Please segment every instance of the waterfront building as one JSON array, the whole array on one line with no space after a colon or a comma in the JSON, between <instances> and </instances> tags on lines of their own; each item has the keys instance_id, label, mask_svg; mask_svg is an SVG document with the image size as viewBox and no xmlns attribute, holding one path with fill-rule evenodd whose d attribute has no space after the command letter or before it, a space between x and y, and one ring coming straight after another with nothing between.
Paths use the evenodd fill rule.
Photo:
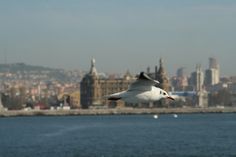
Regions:
<instances>
[{"instance_id":1,"label":"waterfront building","mask_svg":"<svg viewBox=\"0 0 236 157\"><path fill-rule=\"evenodd\" d=\"M83 77L81 82L80 85L81 104L83 108L89 108L90 105L94 105L97 104L97 105L101 104L101 93L98 91L100 91L99 78L95 65L95 59L92 59L91 62L91 67L89 73L88 73Z\"/></svg>"},{"instance_id":2,"label":"waterfront building","mask_svg":"<svg viewBox=\"0 0 236 157\"><path fill-rule=\"evenodd\" d=\"M58 99L61 101L63 106L70 106L72 108L81 108L80 101L80 90L78 86L79 85L73 84L64 84L63 88L62 89L59 93L58 95Z\"/></svg>"},{"instance_id":3,"label":"waterfront building","mask_svg":"<svg viewBox=\"0 0 236 157\"><path fill-rule=\"evenodd\" d=\"M156 85L158 86L158 87L162 89L163 89L168 92L170 89L169 78L167 77L167 73L164 67L163 63L163 59L161 58L159 61L159 70L157 66L155 66L155 72L153 73L150 72L150 67L147 68L147 74L152 78L159 81L161 83Z\"/></svg>"},{"instance_id":4,"label":"waterfront building","mask_svg":"<svg viewBox=\"0 0 236 157\"><path fill-rule=\"evenodd\" d=\"M123 101L111 102L113 101L109 101L104 97L107 95L125 90L127 90L130 83L134 81L134 79L132 75L127 71L127 73L121 78L109 77L111 78L101 77L99 74L96 69L95 64L95 59L93 59L92 58L90 71L82 78L82 80L80 84L80 96L82 108L89 108L96 107L94 108L105 107L123 106L125 105Z\"/></svg>"},{"instance_id":5,"label":"waterfront building","mask_svg":"<svg viewBox=\"0 0 236 157\"><path fill-rule=\"evenodd\" d=\"M168 79L167 74L167 73L164 67L164 62L162 58L160 58L159 63L159 69L158 66L155 66L155 72L153 73L150 72L150 67L147 68L147 74L152 78L159 81L161 83L157 84L156 85L156 86L168 92L170 91L169 77ZM168 100L164 99L161 100L153 103L149 103L148 106L151 107L161 107L168 106L169 104Z\"/></svg>"},{"instance_id":6,"label":"waterfront building","mask_svg":"<svg viewBox=\"0 0 236 157\"><path fill-rule=\"evenodd\" d=\"M168 79L166 71L164 68L163 64L163 60L162 57L159 61L159 70L157 71L155 79L159 81L160 82L159 87L164 90L168 92L170 89L169 79Z\"/></svg>"},{"instance_id":7,"label":"waterfront building","mask_svg":"<svg viewBox=\"0 0 236 157\"><path fill-rule=\"evenodd\" d=\"M70 98L71 106L74 108L81 108L80 99L80 91L75 91L70 94Z\"/></svg>"}]
</instances>

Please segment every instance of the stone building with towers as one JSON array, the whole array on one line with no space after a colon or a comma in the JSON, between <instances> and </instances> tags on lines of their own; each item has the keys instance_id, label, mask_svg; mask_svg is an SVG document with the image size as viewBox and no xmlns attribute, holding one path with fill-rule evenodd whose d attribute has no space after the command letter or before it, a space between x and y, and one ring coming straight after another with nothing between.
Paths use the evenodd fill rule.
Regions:
<instances>
[{"instance_id":1,"label":"stone building with towers","mask_svg":"<svg viewBox=\"0 0 236 157\"><path fill-rule=\"evenodd\" d=\"M91 65L90 70L83 78L80 84L80 95L82 108L93 108L106 107L123 106L125 105L123 101L112 102L107 100L104 96L125 90L127 90L130 83L134 81L134 79L132 75L127 71L127 73L122 77L124 78L110 78L102 77L97 71L95 65L95 59L91 59Z\"/></svg>"},{"instance_id":2,"label":"stone building with towers","mask_svg":"<svg viewBox=\"0 0 236 157\"><path fill-rule=\"evenodd\" d=\"M159 61L159 70L157 65L156 67L155 65L155 72L153 73L150 72L150 68L148 66L147 70L147 74L152 78L159 81L161 83L156 85L158 86L158 87L163 89L168 92L170 89L169 78L167 76L166 69L165 71L164 64L162 57Z\"/></svg>"},{"instance_id":3,"label":"stone building with towers","mask_svg":"<svg viewBox=\"0 0 236 157\"><path fill-rule=\"evenodd\" d=\"M170 89L169 79L168 79L166 71L164 68L163 64L163 60L162 57L159 61L159 69L155 75L155 79L159 81L160 83L159 87L163 89L168 92Z\"/></svg>"},{"instance_id":4,"label":"stone building with towers","mask_svg":"<svg viewBox=\"0 0 236 157\"><path fill-rule=\"evenodd\" d=\"M150 68L148 66L147 70L147 74L152 78L159 81L161 83L157 84L156 85L156 86L168 92L169 92L171 87L169 81L169 77L168 79L167 73L164 67L164 62L162 58L160 58L159 63L159 69L158 66L155 66L155 72L153 73L150 72ZM164 99L161 100L157 102L152 103L154 104L150 103L149 106L150 107L168 107L169 105L169 104L168 100Z\"/></svg>"},{"instance_id":5,"label":"stone building with towers","mask_svg":"<svg viewBox=\"0 0 236 157\"><path fill-rule=\"evenodd\" d=\"M114 93L122 91L127 90L129 85L136 79L127 71L125 75L121 78L108 78L110 77L105 78L100 75L97 71L96 67L95 66L95 59L91 59L91 65L90 70L82 79L81 83L80 84L80 99L82 108L94 108L105 107L126 106L133 105L131 106L139 105L139 107L145 107L146 104L124 104L126 103L120 100L115 102L107 100L104 96ZM169 91L170 87L169 80L165 69L163 65L163 59L159 59L159 70L156 65L154 74L150 72L150 68L147 72L148 75L154 79L158 80L161 84L157 84L157 86L167 91Z\"/></svg>"}]
</instances>

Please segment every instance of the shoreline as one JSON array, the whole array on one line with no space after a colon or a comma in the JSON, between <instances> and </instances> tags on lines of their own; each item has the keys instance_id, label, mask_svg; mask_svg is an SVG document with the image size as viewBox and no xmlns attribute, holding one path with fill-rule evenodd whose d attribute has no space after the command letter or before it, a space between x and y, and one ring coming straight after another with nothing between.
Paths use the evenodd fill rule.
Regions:
<instances>
[{"instance_id":1,"label":"shoreline","mask_svg":"<svg viewBox=\"0 0 236 157\"><path fill-rule=\"evenodd\" d=\"M61 110L32 110L28 111L22 110L18 110L0 111L0 117L10 117L29 116L72 116L93 115L129 115L150 114L181 114L202 113L236 113L236 107L229 107L221 108L211 107L209 108L122 108L102 109L81 109Z\"/></svg>"}]
</instances>

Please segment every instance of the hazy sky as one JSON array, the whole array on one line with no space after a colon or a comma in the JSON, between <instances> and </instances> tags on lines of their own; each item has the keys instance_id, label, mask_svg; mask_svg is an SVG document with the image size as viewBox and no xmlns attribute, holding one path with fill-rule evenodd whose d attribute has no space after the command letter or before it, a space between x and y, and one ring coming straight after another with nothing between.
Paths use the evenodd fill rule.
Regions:
<instances>
[{"instance_id":1,"label":"hazy sky","mask_svg":"<svg viewBox=\"0 0 236 157\"><path fill-rule=\"evenodd\" d=\"M0 45L1 63L25 62L26 64L41 65L57 68L89 70L91 57L96 58L96 67L99 72L120 73L124 73L128 69L134 74L144 70L149 66L153 72L155 67L158 63L159 58L162 57L169 75L174 75L176 71L179 67L187 67L187 71L190 72L194 70L196 64L202 64L203 69L208 68L208 58L212 56L216 58L220 62L221 75L236 75L236 0L39 0L35 1L31 0L0 0Z\"/></svg>"}]
</instances>

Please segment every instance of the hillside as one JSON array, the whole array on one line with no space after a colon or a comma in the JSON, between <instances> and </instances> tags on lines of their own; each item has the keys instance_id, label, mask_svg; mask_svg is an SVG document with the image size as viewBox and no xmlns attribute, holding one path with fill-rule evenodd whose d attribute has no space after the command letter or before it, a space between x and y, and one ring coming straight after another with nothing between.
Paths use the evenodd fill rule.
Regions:
<instances>
[{"instance_id":1,"label":"hillside","mask_svg":"<svg viewBox=\"0 0 236 157\"><path fill-rule=\"evenodd\" d=\"M39 71L37 72L44 71L57 71L60 69L54 69L46 67L40 66L28 65L24 63L13 63L11 64L0 64L0 71L1 73L6 72L11 72L13 73L17 72L30 71Z\"/></svg>"},{"instance_id":2,"label":"hillside","mask_svg":"<svg viewBox=\"0 0 236 157\"><path fill-rule=\"evenodd\" d=\"M77 81L79 80L81 76L79 72L72 72L61 69L56 69L40 66L28 65L24 63L15 63L11 64L0 64L0 73L2 73L1 77L0 76L0 80L9 79L7 80L14 79L36 79L34 78L48 80L54 79L54 80L70 82L73 81ZM3 74L3 73L10 73L13 75L5 77L7 76Z\"/></svg>"}]
</instances>

